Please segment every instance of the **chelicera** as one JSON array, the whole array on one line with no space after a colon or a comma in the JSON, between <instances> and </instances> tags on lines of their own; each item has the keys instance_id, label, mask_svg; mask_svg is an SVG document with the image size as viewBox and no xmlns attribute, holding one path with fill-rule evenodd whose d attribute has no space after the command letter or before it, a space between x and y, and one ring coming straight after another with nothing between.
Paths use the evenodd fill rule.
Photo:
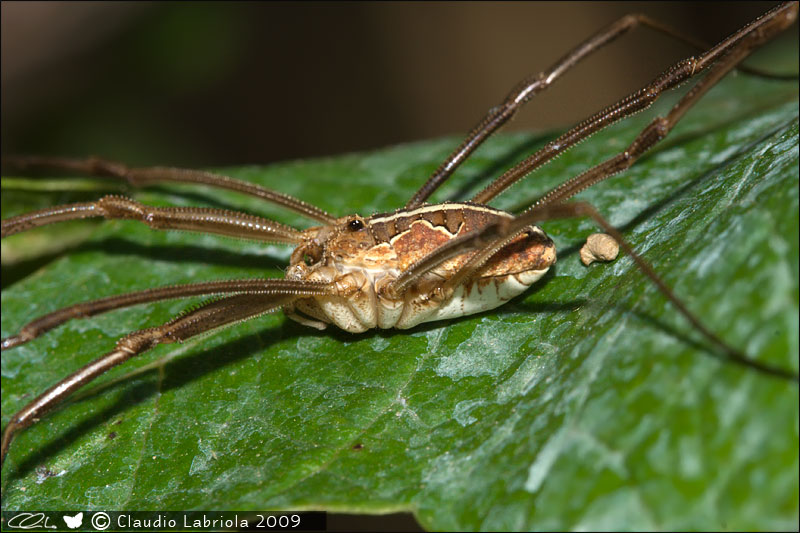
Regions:
<instances>
[{"instance_id":1,"label":"chelicera","mask_svg":"<svg viewBox=\"0 0 800 533\"><path fill-rule=\"evenodd\" d=\"M209 282L157 288L77 304L40 317L2 341L2 350L14 348L73 318L82 318L142 303L194 296L218 297L167 322L126 335L109 352L54 385L12 416L1 438L3 461L16 434L40 419L62 401L106 371L158 345L184 341L195 336L281 309L293 320L320 329L333 325L355 334L374 328L410 328L422 323L468 315L497 307L530 288L557 260L554 243L536 223L559 218L588 217L613 237L676 309L730 361L772 376L797 381L797 374L755 361L713 334L661 280L652 267L633 250L621 234L588 203L567 201L579 192L630 167L643 154L660 141L701 97L750 53L796 21L798 3L780 5L700 55L680 61L642 89L593 115L505 172L467 202L427 204L426 200L483 141L509 120L528 101L588 55L640 24L686 41L679 33L643 16L626 16L584 41L546 71L522 80L499 106L493 108L405 205L392 213L337 218L298 199L253 184L207 172L162 167L136 168L98 159L79 160L41 157L8 157L4 162L18 168L46 167L120 179L136 187L162 183L186 183L236 191L272 202L320 223L303 231L254 215L220 209L152 207L127 198L109 195L97 201L56 206L2 220L2 237L56 222L94 217L140 221L157 230L185 230L296 246L284 279L255 279ZM488 206L488 202L542 165L608 125L649 107L665 92L701 74L705 75L664 116L656 117L623 151L555 188L517 216Z\"/></svg>"}]
</instances>

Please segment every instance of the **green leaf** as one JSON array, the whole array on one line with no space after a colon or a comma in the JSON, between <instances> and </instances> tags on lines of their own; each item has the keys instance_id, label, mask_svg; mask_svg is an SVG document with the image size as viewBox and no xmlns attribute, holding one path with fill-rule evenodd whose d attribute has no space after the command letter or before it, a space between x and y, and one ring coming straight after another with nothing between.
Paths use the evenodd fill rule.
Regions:
<instances>
[{"instance_id":1,"label":"green leaf","mask_svg":"<svg viewBox=\"0 0 800 533\"><path fill-rule=\"evenodd\" d=\"M543 224L559 247L559 263L535 288L495 311L403 331L372 331L361 335L307 329L276 313L179 345L163 345L106 375L16 439L3 472L3 509L321 509L357 513L412 511L426 528L447 530L606 529L795 529L798 521L798 386L720 359L627 258L586 268L578 262L577 250L594 227L584 219ZM714 89L665 141L628 171L580 194L616 225L710 329L757 360L798 372L798 110L796 85L739 76ZM239 277L280 277L290 252L284 248L191 234L153 232L135 222L82 222L30 232L4 240L3 257L18 260L3 271L15 280L2 293L3 337L40 315L81 300L164 284ZM387 211L401 206L457 143L455 138L409 144L371 153L261 167L224 169L231 175L290 193L338 215ZM111 348L122 334L166 321L190 304L170 301L73 321L30 343L2 354L2 424L34 395ZM617 125L575 148L496 200L500 208L521 208L554 185L623 150L653 113ZM491 139L436 196L437 201L464 199L550 137L517 133ZM102 182L4 179L3 217L45 205L97 196L114 188ZM239 207L300 226L308 223L257 201L215 191L167 187L134 193L141 201L157 204Z\"/></svg>"}]
</instances>

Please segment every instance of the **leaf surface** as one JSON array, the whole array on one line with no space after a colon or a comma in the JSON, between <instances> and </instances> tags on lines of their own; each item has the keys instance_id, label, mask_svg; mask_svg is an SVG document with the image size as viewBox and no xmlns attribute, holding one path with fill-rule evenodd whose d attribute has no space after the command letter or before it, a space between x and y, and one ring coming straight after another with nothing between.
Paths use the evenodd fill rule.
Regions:
<instances>
[{"instance_id":1,"label":"leaf surface","mask_svg":"<svg viewBox=\"0 0 800 533\"><path fill-rule=\"evenodd\" d=\"M16 439L3 472L3 509L319 509L358 513L413 511L426 528L447 530L608 529L792 529L798 521L798 386L720 359L625 256L610 264L580 265L577 250L594 227L588 220L543 223L559 247L559 262L536 287L499 309L454 321L425 324L408 331L373 331L360 335L308 329L276 313L179 345L161 346L100 379ZM739 77L714 90L664 142L627 172L580 194L616 225L709 328L759 361L798 371L798 110L796 85ZM82 221L14 236L3 242L4 277L2 332L4 338L38 316L81 300L166 284L243 277L281 277L289 249L193 234L153 232L131 221ZM231 175L292 194L338 215L390 211L402 205L459 140L451 137L329 159L223 170ZM125 333L164 322L190 304L168 301L71 322L2 356L2 424L33 396L106 351ZM496 207L519 210L551 187L624 149L653 114L616 125L576 147L496 200ZM435 201L467 199L495 176L551 137L517 133L491 139L435 197ZM113 185L91 180L57 181L16 178L3 179L3 216L116 191ZM238 207L304 228L308 221L238 195L176 186L131 193L148 204Z\"/></svg>"}]
</instances>

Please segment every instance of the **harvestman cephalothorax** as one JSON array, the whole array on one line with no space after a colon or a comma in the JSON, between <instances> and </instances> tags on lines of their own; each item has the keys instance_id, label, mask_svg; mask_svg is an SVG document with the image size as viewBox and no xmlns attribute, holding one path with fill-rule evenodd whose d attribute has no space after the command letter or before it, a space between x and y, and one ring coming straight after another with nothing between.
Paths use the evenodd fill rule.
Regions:
<instances>
[{"instance_id":1,"label":"harvestman cephalothorax","mask_svg":"<svg viewBox=\"0 0 800 533\"><path fill-rule=\"evenodd\" d=\"M491 110L404 206L393 213L336 217L300 200L256 185L208 172L161 167L131 168L119 163L93 158L84 160L44 157L6 157L3 164L19 169L51 168L124 180L134 188L166 183L187 183L235 191L277 204L321 224L302 231L258 216L213 208L159 208L114 195L91 202L62 205L2 220L2 237L63 221L94 217L140 221L157 230L185 230L295 246L285 279L255 279L205 282L158 288L81 303L41 316L1 342L3 351L29 342L64 322L146 302L200 296L216 298L167 322L125 335L109 352L48 389L13 415L3 431L2 450L3 462L17 433L43 418L49 411L104 372L162 343L172 343L281 309L297 322L321 329L331 324L355 334L374 328L411 328L421 323L467 315L494 308L525 291L545 274L556 259L555 246L536 223L559 218L588 217L616 240L646 276L712 347L729 361L771 376L797 381L795 372L761 363L719 338L663 283L657 273L589 203L567 201L581 191L630 167L642 154L658 143L712 86L742 62L753 51L791 25L797 17L798 3L783 3L716 45L671 67L646 86L575 126L502 174L466 203L426 204L427 198L488 138L532 98L590 54L640 24L701 47L678 32L644 16L627 16L603 29L566 54L549 69L521 81L501 104ZM665 114L654 119L625 149L547 193L529 208L515 215L489 207L488 202L542 165L603 128L649 107L665 92L690 80L697 83Z\"/></svg>"}]
</instances>

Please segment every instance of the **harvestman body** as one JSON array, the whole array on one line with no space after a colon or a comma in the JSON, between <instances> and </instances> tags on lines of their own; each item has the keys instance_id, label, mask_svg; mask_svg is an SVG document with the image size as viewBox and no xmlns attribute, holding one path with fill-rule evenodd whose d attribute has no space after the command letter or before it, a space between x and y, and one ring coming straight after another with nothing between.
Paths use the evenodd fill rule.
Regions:
<instances>
[{"instance_id":1,"label":"harvestman body","mask_svg":"<svg viewBox=\"0 0 800 533\"><path fill-rule=\"evenodd\" d=\"M335 284L336 294L300 300L287 306L288 316L321 328L328 322L354 334L377 327L407 329L424 322L459 317L494 308L520 294L544 275L556 259L555 246L539 227L532 226L503 248L467 283L456 286L448 293L438 292L443 283L459 271L472 254L462 254L443 262L419 278L412 287L399 294L391 288L403 272L447 243L498 222L513 219L508 213L479 205L447 203L400 211L387 215L376 215L363 220L357 217L345 217L338 225L313 228L305 232L304 243L294 251L286 278ZM299 316L297 312L320 321L310 322Z\"/></svg>"},{"instance_id":2,"label":"harvestman body","mask_svg":"<svg viewBox=\"0 0 800 533\"><path fill-rule=\"evenodd\" d=\"M302 231L257 216L212 208L161 208L144 205L127 198L108 196L94 202L63 205L2 220L2 237L55 222L92 217L137 220L159 230L187 230L295 245L286 278L219 281L158 288L82 303L50 313L24 326L18 334L2 340L2 350L18 346L73 318L81 318L145 302L212 294L219 297L164 324L124 336L113 350L54 385L13 416L2 434L3 462L16 433L35 422L78 389L111 368L162 343L175 342L280 309L297 322L323 329L328 323L355 334L373 328L409 328L421 323L472 314L496 307L524 291L544 275L557 258L553 243L535 223L556 218L588 216L609 233L684 317L730 361L773 376L798 381L795 373L758 362L729 346L706 328L663 283L649 264L633 251L619 232L586 203L565 203L573 195L631 166L643 153L664 138L690 107L750 53L796 21L798 3L781 4L699 56L680 61L648 85L584 121L501 175L469 202L427 205L425 201L485 139L505 123L527 102L584 57L640 24L703 48L707 48L644 16L627 16L605 28L567 54L549 70L521 81L500 106L494 107L403 208L394 213L336 218L302 201L255 185L207 172L159 167L132 169L111 161L26 157L3 159L17 168L48 167L122 179L135 186L172 182L201 184L251 195L281 205L322 224ZM486 206L491 199L540 166L606 126L649 107L662 93L703 72L705 76L663 117L657 117L636 137L626 150L550 191L531 207L517 216Z\"/></svg>"}]
</instances>

